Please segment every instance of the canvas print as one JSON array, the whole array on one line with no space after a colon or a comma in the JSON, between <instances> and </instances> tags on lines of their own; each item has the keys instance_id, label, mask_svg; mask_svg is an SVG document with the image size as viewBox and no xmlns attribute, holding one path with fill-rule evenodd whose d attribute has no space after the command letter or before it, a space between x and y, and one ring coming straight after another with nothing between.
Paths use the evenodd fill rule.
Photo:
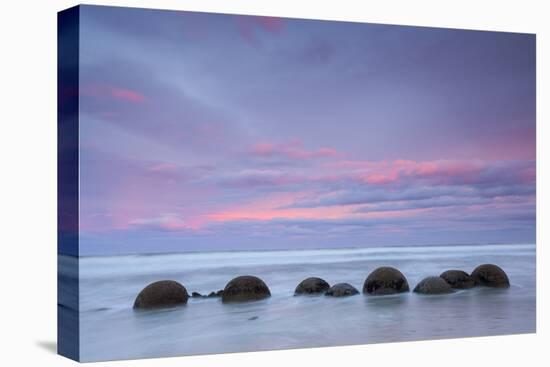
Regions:
<instances>
[{"instance_id":1,"label":"canvas print","mask_svg":"<svg viewBox=\"0 0 550 367\"><path fill-rule=\"evenodd\" d=\"M58 74L59 149L58 353L80 361L93 361L349 345L536 332L536 273L535 34L526 34L347 22L97 6L78 6L59 13Z\"/></svg>"}]
</instances>

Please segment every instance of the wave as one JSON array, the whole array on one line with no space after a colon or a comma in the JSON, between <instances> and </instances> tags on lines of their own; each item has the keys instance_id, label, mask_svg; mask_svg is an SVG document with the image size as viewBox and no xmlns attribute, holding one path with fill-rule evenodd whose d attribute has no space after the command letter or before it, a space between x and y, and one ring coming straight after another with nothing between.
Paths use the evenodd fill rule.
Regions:
<instances>
[{"instance_id":1,"label":"wave","mask_svg":"<svg viewBox=\"0 0 550 367\"><path fill-rule=\"evenodd\" d=\"M409 247L388 247L294 250L246 251L202 252L160 254L144 256L136 255L129 255L98 257L86 257L80 258L80 278L99 278L117 276L135 276L145 274L151 275L155 274L178 273L189 271L211 269L218 269L224 267L240 267L238 268L284 265L346 263L357 261L379 261L418 260L444 258L459 258L497 254L520 256L532 256L536 249L535 244L496 244L490 245L421 246Z\"/></svg>"}]
</instances>

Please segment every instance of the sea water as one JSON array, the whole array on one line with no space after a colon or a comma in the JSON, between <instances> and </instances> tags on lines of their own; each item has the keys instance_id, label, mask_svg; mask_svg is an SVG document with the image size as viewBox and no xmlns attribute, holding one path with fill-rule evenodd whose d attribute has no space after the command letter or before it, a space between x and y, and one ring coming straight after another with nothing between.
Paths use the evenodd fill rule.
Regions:
<instances>
[{"instance_id":1,"label":"sea water","mask_svg":"<svg viewBox=\"0 0 550 367\"><path fill-rule=\"evenodd\" d=\"M80 258L80 352L82 361L103 360L314 347L522 333L535 332L536 323L535 244L515 244L511 245L428 246L274 251L213 252ZM411 290L424 277L438 274L449 269L460 269L471 272L478 264L493 263L502 267L508 274L511 284L510 289L493 289L481 287L446 295L428 296L410 292L392 296L367 296L362 294L341 298L321 296L294 296L294 289L301 280L311 276L321 277L330 283L348 282L361 291L365 278L374 268L387 265L396 267L407 277ZM263 279L270 288L272 296L264 300L240 304L222 304L221 298L189 298L187 305L165 310L136 312L132 308L136 295L150 282L167 279L176 280L185 286L189 293L195 291L205 294L222 289L229 280L240 275L254 275ZM60 262L60 273L65 267L66 259Z\"/></svg>"}]
</instances>

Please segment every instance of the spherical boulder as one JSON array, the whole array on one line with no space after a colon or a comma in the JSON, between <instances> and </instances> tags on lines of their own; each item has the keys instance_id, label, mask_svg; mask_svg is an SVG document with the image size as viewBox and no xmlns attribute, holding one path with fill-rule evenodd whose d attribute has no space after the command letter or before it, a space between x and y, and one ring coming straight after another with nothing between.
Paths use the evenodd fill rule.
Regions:
<instances>
[{"instance_id":1,"label":"spherical boulder","mask_svg":"<svg viewBox=\"0 0 550 367\"><path fill-rule=\"evenodd\" d=\"M475 287L475 282L468 273L461 270L448 270L440 274L440 277L444 279L453 289L467 289Z\"/></svg>"},{"instance_id":2,"label":"spherical boulder","mask_svg":"<svg viewBox=\"0 0 550 367\"><path fill-rule=\"evenodd\" d=\"M449 283L446 282L443 278L436 276L431 276L425 278L417 284L413 291L417 293L428 294L443 294L452 293L455 291L451 287Z\"/></svg>"},{"instance_id":3,"label":"spherical boulder","mask_svg":"<svg viewBox=\"0 0 550 367\"><path fill-rule=\"evenodd\" d=\"M186 304L188 300L189 296L185 287L176 281L168 280L162 280L150 284L141 291L136 298L133 307L135 309L151 309L171 307Z\"/></svg>"},{"instance_id":4,"label":"spherical boulder","mask_svg":"<svg viewBox=\"0 0 550 367\"><path fill-rule=\"evenodd\" d=\"M222 302L226 303L235 302L242 302L260 300L271 296L270 290L262 280L254 276L240 276L231 280L225 287L222 294Z\"/></svg>"},{"instance_id":5,"label":"spherical boulder","mask_svg":"<svg viewBox=\"0 0 550 367\"><path fill-rule=\"evenodd\" d=\"M392 267L379 267L369 274L364 283L363 289L363 293L374 295L386 295L405 292L409 292L409 286L406 278L400 271Z\"/></svg>"},{"instance_id":6,"label":"spherical boulder","mask_svg":"<svg viewBox=\"0 0 550 367\"><path fill-rule=\"evenodd\" d=\"M471 275L471 277L474 281L476 285L498 288L508 288L510 285L509 280L507 275L501 268L496 265L492 264L484 264L475 268Z\"/></svg>"},{"instance_id":7,"label":"spherical boulder","mask_svg":"<svg viewBox=\"0 0 550 367\"><path fill-rule=\"evenodd\" d=\"M295 291L295 295L306 294L321 294L327 291L331 286L324 280L320 278L316 277L311 277L304 280L296 287Z\"/></svg>"},{"instance_id":8,"label":"spherical boulder","mask_svg":"<svg viewBox=\"0 0 550 367\"><path fill-rule=\"evenodd\" d=\"M356 288L351 285L347 283L339 283L335 285L334 285L328 289L325 293L326 296L338 297L342 297L355 295L359 293L359 292Z\"/></svg>"}]
</instances>

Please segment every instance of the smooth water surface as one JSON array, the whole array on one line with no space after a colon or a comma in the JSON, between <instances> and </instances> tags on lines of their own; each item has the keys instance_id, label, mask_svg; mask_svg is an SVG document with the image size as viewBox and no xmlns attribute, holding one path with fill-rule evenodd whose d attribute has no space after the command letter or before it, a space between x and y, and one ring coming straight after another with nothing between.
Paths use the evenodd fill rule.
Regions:
<instances>
[{"instance_id":1,"label":"smooth water surface","mask_svg":"<svg viewBox=\"0 0 550 367\"><path fill-rule=\"evenodd\" d=\"M277 349L327 346L535 332L535 244L444 246L240 252L224 252L90 257L80 258L80 320L81 360L88 361ZM481 263L496 263L509 274L511 289L477 288L439 296L428 296L411 293L380 297L358 295L345 298L334 298L322 296L293 296L294 289L300 281L309 276L322 277L330 283L348 282L360 290L367 275L378 266L389 265L399 268L408 279L411 290L424 276L437 275L448 269L460 269L470 272ZM219 298L198 299L190 298L187 305L169 310L136 312L132 308L135 297L142 288L153 281L171 279L181 282L189 292L197 291L203 294L222 289L232 277L245 274L256 275L263 279L271 289L272 298L245 304L222 304ZM59 269L63 272L63 260Z\"/></svg>"}]
</instances>

